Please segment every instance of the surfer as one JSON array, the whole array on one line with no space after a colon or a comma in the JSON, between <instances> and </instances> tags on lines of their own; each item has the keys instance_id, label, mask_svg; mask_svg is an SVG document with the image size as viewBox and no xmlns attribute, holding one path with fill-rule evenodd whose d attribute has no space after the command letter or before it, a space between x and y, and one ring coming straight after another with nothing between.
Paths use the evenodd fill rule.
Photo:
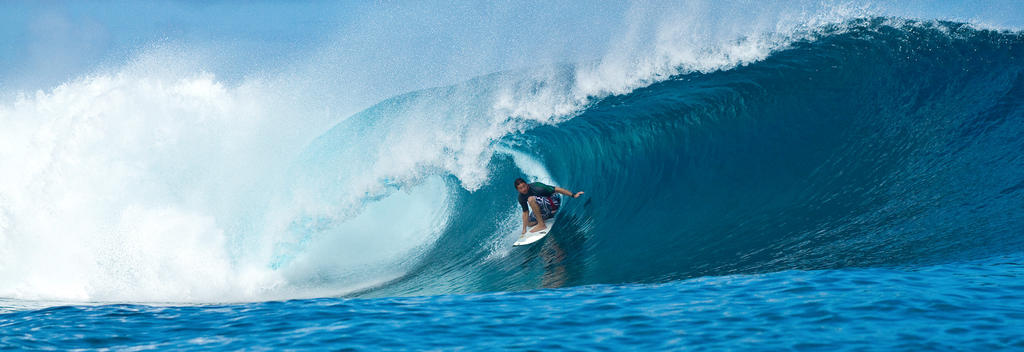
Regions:
<instances>
[{"instance_id":1,"label":"surfer","mask_svg":"<svg viewBox=\"0 0 1024 352\"><path fill-rule=\"evenodd\" d=\"M515 180L515 186L519 194L518 201L521 206L523 223L522 233L526 232L528 227L533 226L529 232L536 232L541 231L547 228L544 220L552 218L560 205L560 197L555 196L555 193L567 195L576 198L584 194L582 191L574 193L562 188L548 185L538 182L528 183L520 177ZM537 217L529 213L532 208L534 214L541 214Z\"/></svg>"}]
</instances>

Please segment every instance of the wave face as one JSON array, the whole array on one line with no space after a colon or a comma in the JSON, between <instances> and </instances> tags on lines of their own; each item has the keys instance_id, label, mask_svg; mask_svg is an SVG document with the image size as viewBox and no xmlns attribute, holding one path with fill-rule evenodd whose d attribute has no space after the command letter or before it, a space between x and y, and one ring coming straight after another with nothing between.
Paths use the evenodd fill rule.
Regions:
<instances>
[{"instance_id":1,"label":"wave face","mask_svg":"<svg viewBox=\"0 0 1024 352\"><path fill-rule=\"evenodd\" d=\"M403 278L363 294L371 296L505 290L599 283L655 282L701 276L811 269L941 263L1022 251L1024 199L1024 60L1024 38L1019 33L980 30L958 23L910 22L875 17L827 27L755 63L724 71L685 74L624 94L598 100L569 121L527 129L501 138L499 150L490 161L491 177L474 192L456 191L447 228L416 269ZM583 199L565 201L559 221L544 244L524 249L506 249L518 230L512 179L524 174L588 193ZM538 176L536 164L550 174Z\"/></svg>"}]
</instances>

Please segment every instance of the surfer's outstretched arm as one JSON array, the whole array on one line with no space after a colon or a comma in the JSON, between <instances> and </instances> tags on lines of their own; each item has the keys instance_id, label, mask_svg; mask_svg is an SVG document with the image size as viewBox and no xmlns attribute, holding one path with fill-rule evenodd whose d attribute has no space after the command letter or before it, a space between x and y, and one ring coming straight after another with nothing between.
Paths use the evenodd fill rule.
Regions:
<instances>
[{"instance_id":1,"label":"surfer's outstretched arm","mask_svg":"<svg viewBox=\"0 0 1024 352\"><path fill-rule=\"evenodd\" d=\"M575 198L577 198L580 196L584 194L584 192L580 191L581 192L576 192L575 194L570 191L563 188L557 187L555 187L555 192Z\"/></svg>"}]
</instances>

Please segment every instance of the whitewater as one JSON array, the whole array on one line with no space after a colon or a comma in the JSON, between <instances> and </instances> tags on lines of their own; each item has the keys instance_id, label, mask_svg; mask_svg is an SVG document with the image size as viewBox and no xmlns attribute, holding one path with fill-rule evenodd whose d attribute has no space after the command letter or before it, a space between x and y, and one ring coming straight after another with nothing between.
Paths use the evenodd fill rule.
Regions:
<instances>
[{"instance_id":1,"label":"whitewater","mask_svg":"<svg viewBox=\"0 0 1024 352\"><path fill-rule=\"evenodd\" d=\"M0 346L16 349L253 349L437 349L497 347L515 349L1024 349L1017 327L1024 323L1024 211L1024 38L1020 5L1010 2L933 4L851 3L646 2L598 5L569 3L421 4L335 4L313 3L6 4L0 59L0 192ZM587 193L564 202L550 236L530 247L512 247L521 226L512 182L517 176Z\"/></svg>"}]
</instances>

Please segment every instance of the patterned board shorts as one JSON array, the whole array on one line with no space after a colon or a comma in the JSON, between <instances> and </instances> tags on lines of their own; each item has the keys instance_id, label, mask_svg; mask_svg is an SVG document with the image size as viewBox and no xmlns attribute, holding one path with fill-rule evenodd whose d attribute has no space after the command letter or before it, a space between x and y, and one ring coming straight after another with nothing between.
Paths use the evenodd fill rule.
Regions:
<instances>
[{"instance_id":1,"label":"patterned board shorts","mask_svg":"<svg viewBox=\"0 0 1024 352\"><path fill-rule=\"evenodd\" d=\"M560 195L554 194L548 197L536 197L537 202L540 209L541 214L544 219L550 219L554 217L558 210L560 206ZM528 219L532 222L537 221L532 211Z\"/></svg>"}]
</instances>

